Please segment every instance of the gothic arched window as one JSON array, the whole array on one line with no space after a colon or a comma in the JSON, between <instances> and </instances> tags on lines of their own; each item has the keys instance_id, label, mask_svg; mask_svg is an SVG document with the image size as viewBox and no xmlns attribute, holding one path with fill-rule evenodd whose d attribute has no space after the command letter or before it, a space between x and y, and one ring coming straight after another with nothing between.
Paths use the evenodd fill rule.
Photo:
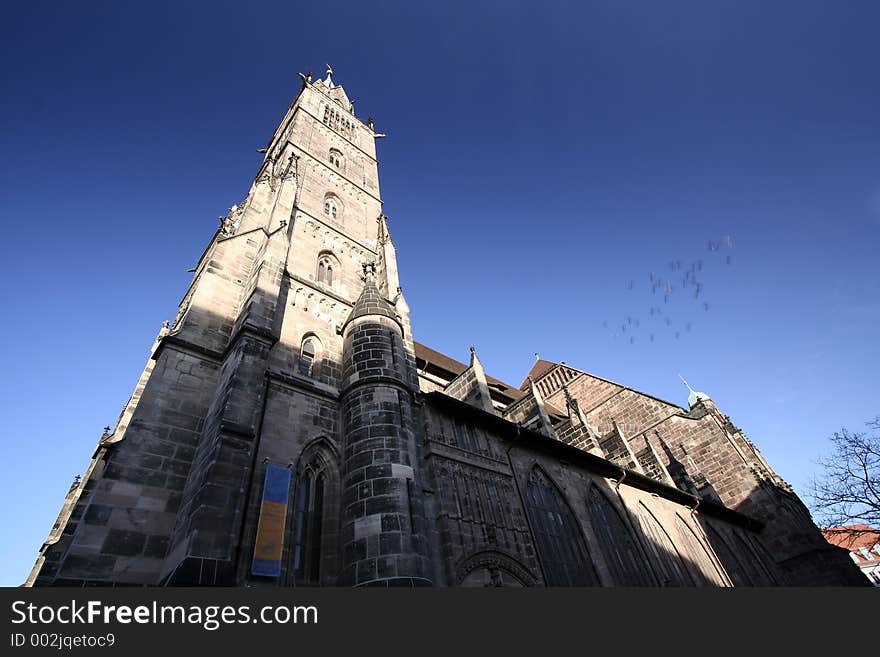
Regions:
<instances>
[{"instance_id":1,"label":"gothic arched window","mask_svg":"<svg viewBox=\"0 0 880 657\"><path fill-rule=\"evenodd\" d=\"M744 560L749 558L749 554L738 555L730 546L724 536L710 524L706 523L707 533L714 550L721 560L724 567L734 586L755 586L755 582L752 578L749 570L744 564Z\"/></svg>"},{"instance_id":2,"label":"gothic arched window","mask_svg":"<svg viewBox=\"0 0 880 657\"><path fill-rule=\"evenodd\" d=\"M338 149L331 148L329 152L329 160L337 169L344 170L344 166L345 162L343 154Z\"/></svg>"},{"instance_id":3,"label":"gothic arched window","mask_svg":"<svg viewBox=\"0 0 880 657\"><path fill-rule=\"evenodd\" d=\"M338 280L339 268L338 261L329 253L325 252L319 256L318 260L316 276L317 282L323 283L332 287L334 280Z\"/></svg>"},{"instance_id":4,"label":"gothic arched window","mask_svg":"<svg viewBox=\"0 0 880 657\"><path fill-rule=\"evenodd\" d=\"M305 376L312 376L316 374L316 369L315 362L320 351L320 344L316 337L312 336L304 339L302 343L298 365L299 373Z\"/></svg>"},{"instance_id":5,"label":"gothic arched window","mask_svg":"<svg viewBox=\"0 0 880 657\"><path fill-rule=\"evenodd\" d=\"M693 571L697 573L697 583L702 586L725 586L726 584L706 549L691 529L680 516L676 513L676 524L679 536L685 552L693 567Z\"/></svg>"},{"instance_id":6,"label":"gothic arched window","mask_svg":"<svg viewBox=\"0 0 880 657\"><path fill-rule=\"evenodd\" d=\"M739 553L743 554L743 560L744 564L749 571L749 576L758 586L767 585L774 585L778 583L768 566L772 561L763 548L756 540L746 540L752 537L743 536L737 529L732 532L734 540Z\"/></svg>"},{"instance_id":7,"label":"gothic arched window","mask_svg":"<svg viewBox=\"0 0 880 657\"><path fill-rule=\"evenodd\" d=\"M334 455L322 438L315 447L306 450L303 454L295 486L291 572L296 585L318 585L332 581L336 573L336 547L338 516L338 471Z\"/></svg>"},{"instance_id":8,"label":"gothic arched window","mask_svg":"<svg viewBox=\"0 0 880 657\"><path fill-rule=\"evenodd\" d=\"M639 522L647 544L648 551L656 568L660 580L661 586L676 587L693 585L682 560L672 541L661 525L646 507L640 502L638 512Z\"/></svg>"},{"instance_id":9,"label":"gothic arched window","mask_svg":"<svg viewBox=\"0 0 880 657\"><path fill-rule=\"evenodd\" d=\"M338 205L334 197L327 197L324 201L324 214L334 219L338 218Z\"/></svg>"},{"instance_id":10,"label":"gothic arched window","mask_svg":"<svg viewBox=\"0 0 880 657\"><path fill-rule=\"evenodd\" d=\"M593 485L588 496L588 507L593 528L616 585L621 586L650 586L654 583L643 558L631 533L618 512L601 492Z\"/></svg>"},{"instance_id":11,"label":"gothic arched window","mask_svg":"<svg viewBox=\"0 0 880 657\"><path fill-rule=\"evenodd\" d=\"M578 523L558 489L552 484L544 473L536 466L530 474L527 489L528 512L531 519L539 554L543 565L548 586L596 586L598 583L581 530Z\"/></svg>"}]
</instances>

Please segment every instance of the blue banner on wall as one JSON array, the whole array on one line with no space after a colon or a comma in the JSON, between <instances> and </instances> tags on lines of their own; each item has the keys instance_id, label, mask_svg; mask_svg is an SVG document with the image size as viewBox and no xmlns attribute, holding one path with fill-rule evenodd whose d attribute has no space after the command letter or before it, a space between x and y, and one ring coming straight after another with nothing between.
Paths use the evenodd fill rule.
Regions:
<instances>
[{"instance_id":1,"label":"blue banner on wall","mask_svg":"<svg viewBox=\"0 0 880 657\"><path fill-rule=\"evenodd\" d=\"M258 522L255 548L251 573L256 576L277 577L281 575L281 563L291 472L289 468L271 464L266 465L263 494Z\"/></svg>"}]
</instances>

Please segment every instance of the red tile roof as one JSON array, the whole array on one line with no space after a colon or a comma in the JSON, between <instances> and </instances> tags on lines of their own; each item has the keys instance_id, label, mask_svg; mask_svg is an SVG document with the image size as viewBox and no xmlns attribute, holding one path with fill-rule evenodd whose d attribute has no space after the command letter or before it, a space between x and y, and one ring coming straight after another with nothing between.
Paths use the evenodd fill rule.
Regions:
<instances>
[{"instance_id":1,"label":"red tile roof","mask_svg":"<svg viewBox=\"0 0 880 657\"><path fill-rule=\"evenodd\" d=\"M880 531L865 524L857 524L848 526L834 527L822 530L823 535L827 541L833 545L849 550L859 559L859 564L867 563L859 549L864 548L870 551L875 545L880 544ZM874 552L873 556L876 561L880 562L880 554Z\"/></svg>"}]
</instances>

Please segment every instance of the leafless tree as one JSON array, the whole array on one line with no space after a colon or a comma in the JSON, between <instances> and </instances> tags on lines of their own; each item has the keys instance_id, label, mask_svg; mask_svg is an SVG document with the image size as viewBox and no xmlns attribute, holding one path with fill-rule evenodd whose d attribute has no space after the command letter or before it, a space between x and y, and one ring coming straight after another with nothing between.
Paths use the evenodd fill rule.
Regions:
<instances>
[{"instance_id":1,"label":"leafless tree","mask_svg":"<svg viewBox=\"0 0 880 657\"><path fill-rule=\"evenodd\" d=\"M820 525L827 528L860 524L865 524L880 529L880 415L867 423L868 432L851 432L844 428L831 436L832 450L829 456L818 461L823 471L813 479L811 495L812 499L811 507Z\"/></svg>"}]
</instances>

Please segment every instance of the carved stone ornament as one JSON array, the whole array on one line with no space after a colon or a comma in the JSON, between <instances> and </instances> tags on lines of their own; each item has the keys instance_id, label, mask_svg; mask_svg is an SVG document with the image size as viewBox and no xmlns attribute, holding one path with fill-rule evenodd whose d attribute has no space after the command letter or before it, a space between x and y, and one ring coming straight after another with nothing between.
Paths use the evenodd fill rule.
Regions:
<instances>
[{"instance_id":1,"label":"carved stone ornament","mask_svg":"<svg viewBox=\"0 0 880 657\"><path fill-rule=\"evenodd\" d=\"M486 568L492 576L493 582L500 586L501 577L500 571L505 571L522 583L523 586L529 587L536 586L538 580L526 567L512 557L499 551L483 551L475 554L461 561L456 568L456 582L459 586L471 572L479 568Z\"/></svg>"}]
</instances>

